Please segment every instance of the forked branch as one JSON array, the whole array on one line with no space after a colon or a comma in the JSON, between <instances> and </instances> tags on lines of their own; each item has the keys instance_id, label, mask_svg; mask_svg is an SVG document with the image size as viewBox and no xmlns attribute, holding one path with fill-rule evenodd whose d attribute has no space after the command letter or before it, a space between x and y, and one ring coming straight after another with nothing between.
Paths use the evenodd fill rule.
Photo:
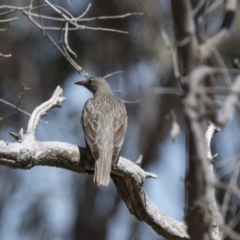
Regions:
<instances>
[{"instance_id":1,"label":"forked branch","mask_svg":"<svg viewBox=\"0 0 240 240\"><path fill-rule=\"evenodd\" d=\"M23 133L23 129L19 134L15 134L16 138L20 137L22 140L15 143L8 143L0 140L0 164L13 168L28 169L37 166L52 166L64 168L75 172L92 174L94 171L94 163L87 158L86 149L68 143L60 142L40 142L35 139L35 131L40 117L46 114L52 107L60 106L65 99L62 95L62 89L57 87L51 98L47 101L43 103L34 110L28 123L26 134ZM137 219L144 221L150 225L157 233L163 235L168 239L183 240L189 239L185 224L175 220L167 216L156 207L149 199L145 192L143 185L146 178L156 178L156 175L145 171L139 166L140 158L136 163L132 162L127 159L120 157L118 165L113 167L111 174L111 176L116 186L118 192L127 206L130 212L137 217Z\"/></svg>"}]
</instances>

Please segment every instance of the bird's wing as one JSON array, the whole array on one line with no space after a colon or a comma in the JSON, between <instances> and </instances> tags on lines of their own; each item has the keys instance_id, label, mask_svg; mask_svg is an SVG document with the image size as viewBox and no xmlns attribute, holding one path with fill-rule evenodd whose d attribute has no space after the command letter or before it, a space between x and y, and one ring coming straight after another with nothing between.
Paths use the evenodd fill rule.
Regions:
<instances>
[{"instance_id":1,"label":"bird's wing","mask_svg":"<svg viewBox=\"0 0 240 240\"><path fill-rule=\"evenodd\" d=\"M114 130L113 139L114 145L113 160L113 164L117 164L119 153L123 144L124 140L125 133L127 128L127 114L126 109L124 103L119 100L118 106L116 109L117 112L116 113L113 124L114 124Z\"/></svg>"},{"instance_id":2,"label":"bird's wing","mask_svg":"<svg viewBox=\"0 0 240 240\"><path fill-rule=\"evenodd\" d=\"M98 159L99 155L97 144L97 133L99 125L99 118L94 109L94 105L91 98L85 104L83 109L82 118L82 123L86 141L90 149L92 154L95 159Z\"/></svg>"},{"instance_id":3,"label":"bird's wing","mask_svg":"<svg viewBox=\"0 0 240 240\"><path fill-rule=\"evenodd\" d=\"M111 118L105 108L109 109L109 105L104 105L103 100L104 102L105 98L99 99L94 98L87 101L84 107L82 116L83 128L85 133L85 137L87 144L91 151L91 153L96 161L95 160L94 183L98 186L107 186L110 180L110 175L112 163L113 148L112 133L111 129L109 125L111 126Z\"/></svg>"}]
</instances>

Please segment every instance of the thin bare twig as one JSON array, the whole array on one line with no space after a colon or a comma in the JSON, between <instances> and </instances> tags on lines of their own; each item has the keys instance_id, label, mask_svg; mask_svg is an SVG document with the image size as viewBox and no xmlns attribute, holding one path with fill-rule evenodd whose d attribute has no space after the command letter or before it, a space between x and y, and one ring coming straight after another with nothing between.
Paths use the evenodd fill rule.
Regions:
<instances>
[{"instance_id":1,"label":"thin bare twig","mask_svg":"<svg viewBox=\"0 0 240 240\"><path fill-rule=\"evenodd\" d=\"M120 100L125 103L128 104L133 104L141 102L143 99L144 98L140 98L140 99L133 101L129 101L121 99Z\"/></svg>"},{"instance_id":2,"label":"thin bare twig","mask_svg":"<svg viewBox=\"0 0 240 240\"><path fill-rule=\"evenodd\" d=\"M0 13L0 16L2 16L10 14L18 10L13 10L15 9L3 12Z\"/></svg>"},{"instance_id":3,"label":"thin bare twig","mask_svg":"<svg viewBox=\"0 0 240 240\"><path fill-rule=\"evenodd\" d=\"M16 109L17 107L17 106L3 99L0 99L0 103L1 102L12 107ZM32 114L24 110L19 107L18 106L18 111L23 113L28 116L32 116L30 115ZM48 123L49 122L40 119L39 121L40 121L44 123Z\"/></svg>"},{"instance_id":4,"label":"thin bare twig","mask_svg":"<svg viewBox=\"0 0 240 240\"><path fill-rule=\"evenodd\" d=\"M223 3L223 0L216 0L207 10L206 8L205 14L208 14L212 12L213 11Z\"/></svg>"},{"instance_id":5,"label":"thin bare twig","mask_svg":"<svg viewBox=\"0 0 240 240\"><path fill-rule=\"evenodd\" d=\"M13 55L11 54L4 54L0 53L0 56L3 57L11 57Z\"/></svg>"},{"instance_id":6,"label":"thin bare twig","mask_svg":"<svg viewBox=\"0 0 240 240\"><path fill-rule=\"evenodd\" d=\"M104 76L103 78L105 78L105 79L117 74L125 73L125 71L117 71L112 73L111 73Z\"/></svg>"},{"instance_id":7,"label":"thin bare twig","mask_svg":"<svg viewBox=\"0 0 240 240\"><path fill-rule=\"evenodd\" d=\"M5 116L0 118L0 122L1 121L11 116L16 113L17 113L22 102L23 95L25 92L25 91L29 89L26 84L22 84L22 88L20 93L19 95L19 99L18 103L15 108L14 111L9 114ZM0 99L0 101L11 106L15 106L2 99ZM22 109L21 111L23 111Z\"/></svg>"},{"instance_id":8,"label":"thin bare twig","mask_svg":"<svg viewBox=\"0 0 240 240\"><path fill-rule=\"evenodd\" d=\"M200 0L197 5L193 10L192 15L193 13L193 17L195 17L204 4L206 0Z\"/></svg>"},{"instance_id":9,"label":"thin bare twig","mask_svg":"<svg viewBox=\"0 0 240 240\"><path fill-rule=\"evenodd\" d=\"M87 13L92 5L91 3L87 6L86 10L76 19L80 19L84 17Z\"/></svg>"},{"instance_id":10,"label":"thin bare twig","mask_svg":"<svg viewBox=\"0 0 240 240\"><path fill-rule=\"evenodd\" d=\"M64 26L60 27L54 27L44 26L33 19L32 17L39 17L40 13L37 14L30 11L34 9L30 3L28 10L24 8L22 11L34 25L38 27L48 38L54 45L72 65L77 71L86 77L88 74L84 71L82 69L71 57L68 52L72 54L77 57L76 53L70 48L68 41L68 31L85 30L97 30L114 32L127 34L128 32L115 29L98 27L91 27L77 24L77 21L82 20L89 10L91 6L91 4L88 5L86 9L79 17L75 17L65 9L59 6L52 3L48 0L45 0L46 4L50 7L56 12L61 15L62 18L58 18L42 15L40 19L46 19L56 21L65 21ZM50 34L46 33L46 30L53 30L60 31L60 36L62 35L62 31L65 31L64 40L65 46L63 45L63 41L60 40L59 42L61 46L59 46L57 42L54 41ZM134 15L143 15L140 13L129 13L124 15L105 17L99 17L99 19L118 18L122 18ZM86 21L90 20L94 20L98 18L94 18L90 19L85 19ZM39 6L38 9L41 7L46 7L46 5L42 6ZM73 27L69 27L70 23Z\"/></svg>"},{"instance_id":11,"label":"thin bare twig","mask_svg":"<svg viewBox=\"0 0 240 240\"><path fill-rule=\"evenodd\" d=\"M9 22L14 21L12 20L17 20L19 18L17 17L12 17L14 18L4 19L0 20L0 23Z\"/></svg>"},{"instance_id":12,"label":"thin bare twig","mask_svg":"<svg viewBox=\"0 0 240 240\"><path fill-rule=\"evenodd\" d=\"M239 95L235 94L232 94L230 91L230 93L226 99L225 104L223 109L223 113L219 116L218 120L218 124L223 127L227 124L231 116L232 111L234 107L238 100ZM240 91L240 76L239 74L236 78L235 82L233 83L231 87L231 91Z\"/></svg>"},{"instance_id":13,"label":"thin bare twig","mask_svg":"<svg viewBox=\"0 0 240 240\"><path fill-rule=\"evenodd\" d=\"M45 33L47 38L51 41L51 42L60 52L72 65L79 73L86 77L88 76L88 73L83 70L68 54L65 54L65 53L58 45L48 33ZM28 18L31 22L41 30L43 31L42 26L29 16L26 11L22 11Z\"/></svg>"},{"instance_id":14,"label":"thin bare twig","mask_svg":"<svg viewBox=\"0 0 240 240\"><path fill-rule=\"evenodd\" d=\"M160 94L171 94L175 95L184 96L185 92L185 91L179 88L175 88L159 87L156 87L152 88L153 93Z\"/></svg>"},{"instance_id":15,"label":"thin bare twig","mask_svg":"<svg viewBox=\"0 0 240 240\"><path fill-rule=\"evenodd\" d=\"M102 31L114 32L118 33L127 34L129 33L127 31L123 31L114 29L106 28L98 27L94 27L78 26L80 27L76 27L68 28L69 31L83 30L87 30ZM44 26L44 30L50 30L55 31L62 30L66 30L66 28L56 27L52 27Z\"/></svg>"},{"instance_id":16,"label":"thin bare twig","mask_svg":"<svg viewBox=\"0 0 240 240\"><path fill-rule=\"evenodd\" d=\"M70 53L74 55L74 57L77 57L77 55L70 47L68 43L68 22L66 22L65 25L65 39L64 37L65 41L65 46L66 44L67 49Z\"/></svg>"},{"instance_id":17,"label":"thin bare twig","mask_svg":"<svg viewBox=\"0 0 240 240\"><path fill-rule=\"evenodd\" d=\"M180 73L179 69L178 64L176 53L176 50L174 49L173 48L168 37L164 28L161 28L161 33L166 46L167 46L170 52L172 60L173 65L174 73L175 78L178 79L180 78Z\"/></svg>"},{"instance_id":18,"label":"thin bare twig","mask_svg":"<svg viewBox=\"0 0 240 240\"><path fill-rule=\"evenodd\" d=\"M128 13L120 15L112 16L103 16L88 18L84 18L76 20L79 22L80 21L88 21L99 20L114 19L118 19L125 18L131 16L137 16L137 15L141 16L145 14L137 12L135 13Z\"/></svg>"},{"instance_id":19,"label":"thin bare twig","mask_svg":"<svg viewBox=\"0 0 240 240\"><path fill-rule=\"evenodd\" d=\"M131 16L135 16L139 15L140 16L145 15L142 13L129 13L120 15L112 16L103 16L88 18L80 18L87 13L85 11L81 16L74 18L76 17L72 17L71 20L74 21L78 22L85 21L90 21L99 20L116 19L120 19L125 18ZM62 18L54 17L43 15L42 16L43 19L58 21L66 21L66 19ZM38 14L34 13L31 12L30 15L34 17L39 17ZM60 8L59 5L58 8Z\"/></svg>"}]
</instances>

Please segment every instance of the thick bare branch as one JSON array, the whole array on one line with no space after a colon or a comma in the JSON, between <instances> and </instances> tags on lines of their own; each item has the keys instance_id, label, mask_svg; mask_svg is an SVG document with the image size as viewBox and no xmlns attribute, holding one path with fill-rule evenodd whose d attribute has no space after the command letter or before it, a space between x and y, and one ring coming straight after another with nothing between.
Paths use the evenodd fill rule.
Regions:
<instances>
[{"instance_id":1,"label":"thick bare branch","mask_svg":"<svg viewBox=\"0 0 240 240\"><path fill-rule=\"evenodd\" d=\"M188 229L191 238L195 240L200 240L219 239L218 228L218 219L213 186L211 184L213 177L213 173L212 164L208 161L206 151L207 153L206 142L204 134L206 125L205 124L206 122L203 117L206 113L205 104L198 95L199 84L207 78L212 71L209 67L202 66L194 69L189 76L189 92L185 99L185 110L189 125L189 141L191 144L189 151L189 164L188 181L189 185L188 198L188 211L187 215Z\"/></svg>"},{"instance_id":2,"label":"thick bare branch","mask_svg":"<svg viewBox=\"0 0 240 240\"><path fill-rule=\"evenodd\" d=\"M32 138L34 138L36 128L40 117L46 115L48 111L52 108L56 107L60 107L63 101L65 101L65 97L62 96L63 90L58 86L50 99L39 106L34 110L29 120L25 137L26 140L26 136L31 139Z\"/></svg>"},{"instance_id":3,"label":"thick bare branch","mask_svg":"<svg viewBox=\"0 0 240 240\"><path fill-rule=\"evenodd\" d=\"M157 233L162 235L169 239L180 240L185 240L189 239L186 230L186 226L182 223L175 220L167 216L158 209L149 199L146 195L143 186L146 177L149 177L147 173L136 164L124 158L120 157L118 165L113 167L112 172L112 177L119 193L125 202L130 212L140 220L147 222ZM86 150L70 144L61 142L40 142L33 140L30 142L23 141L22 143L7 143L0 140L0 164L13 168L28 169L37 166L53 166L68 169L75 172L92 174L94 170L94 164L87 159Z\"/></svg>"},{"instance_id":4,"label":"thick bare branch","mask_svg":"<svg viewBox=\"0 0 240 240\"><path fill-rule=\"evenodd\" d=\"M22 129L19 134L12 134L15 138L23 140L15 143L8 143L0 140L0 165L4 165L12 168L27 169L37 166L53 166L68 169L75 172L92 174L94 171L94 162L88 159L85 148L75 146L67 143L59 142L40 142L35 140L35 131L40 117L44 115L52 108L60 105L65 99L62 95L62 89L57 87L51 98L47 101L43 103L34 110L28 123L26 134L24 134ZM126 204L130 212L140 220L144 221L150 225L157 233L162 235L169 239L180 240L185 240L189 239L184 223L175 220L167 216L158 209L148 198L143 187L144 182L146 178L157 178L156 174L146 172L136 164L120 156L120 158L117 166L113 166L111 176L116 186L117 190Z\"/></svg>"}]
</instances>

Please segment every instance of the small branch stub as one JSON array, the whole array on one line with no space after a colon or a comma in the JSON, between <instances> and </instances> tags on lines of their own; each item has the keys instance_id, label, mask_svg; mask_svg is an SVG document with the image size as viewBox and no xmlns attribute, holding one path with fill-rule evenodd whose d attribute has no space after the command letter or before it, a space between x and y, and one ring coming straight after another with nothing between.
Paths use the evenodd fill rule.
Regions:
<instances>
[{"instance_id":1,"label":"small branch stub","mask_svg":"<svg viewBox=\"0 0 240 240\"><path fill-rule=\"evenodd\" d=\"M141 167L143 158L142 155L142 153L135 162L135 164L139 166L140 167Z\"/></svg>"},{"instance_id":2,"label":"small branch stub","mask_svg":"<svg viewBox=\"0 0 240 240\"><path fill-rule=\"evenodd\" d=\"M23 128L21 128L19 132L20 133L16 133L11 131L8 133L15 138L18 142L22 142L23 136Z\"/></svg>"}]
</instances>

